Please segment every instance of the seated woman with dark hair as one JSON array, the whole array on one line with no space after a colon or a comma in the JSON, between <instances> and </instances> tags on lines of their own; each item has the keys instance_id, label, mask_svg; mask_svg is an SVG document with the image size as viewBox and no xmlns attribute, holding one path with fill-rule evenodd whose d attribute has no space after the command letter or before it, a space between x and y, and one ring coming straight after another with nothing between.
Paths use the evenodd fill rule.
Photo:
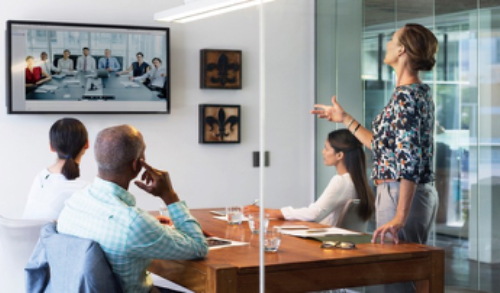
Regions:
<instances>
[{"instance_id":1,"label":"seated woman with dark hair","mask_svg":"<svg viewBox=\"0 0 500 293\"><path fill-rule=\"evenodd\" d=\"M323 152L323 158L325 166L334 166L338 172L330 181L330 182L317 201L306 207L301 208L285 207L281 209L265 209L265 211L271 218L317 222L325 225L336 226L343 208L350 199L360 199L359 217L367 221L369 220L374 212L374 198L373 193L368 183L365 171L365 155L360 142L346 129L341 129L329 133L328 138L325 142ZM260 208L254 205L244 206L244 213L257 212Z\"/></svg>"},{"instance_id":2,"label":"seated woman with dark hair","mask_svg":"<svg viewBox=\"0 0 500 293\"><path fill-rule=\"evenodd\" d=\"M82 157L89 146L87 131L85 127L79 120L71 118L64 118L55 122L52 126L49 133L50 143L50 149L57 154L57 160L55 164L41 171L35 178L28 197L28 201L23 214L23 219L57 219L61 211L64 206L64 202L76 191L81 189L88 183L78 179L80 175L79 165Z\"/></svg>"},{"instance_id":3,"label":"seated woman with dark hair","mask_svg":"<svg viewBox=\"0 0 500 293\"><path fill-rule=\"evenodd\" d=\"M126 70L118 72L117 74L119 75L131 73L129 72L132 71L132 76L135 77L141 76L147 73L150 69L150 65L146 62L143 59L143 53L139 51L136 55L137 61L132 63Z\"/></svg>"},{"instance_id":4,"label":"seated woman with dark hair","mask_svg":"<svg viewBox=\"0 0 500 293\"><path fill-rule=\"evenodd\" d=\"M45 71L45 70L38 66L35 66L35 61L33 56L27 56L25 60L26 60L27 66L25 70L25 81L26 87L30 87L37 86L51 79L52 78L50 74Z\"/></svg>"}]
</instances>

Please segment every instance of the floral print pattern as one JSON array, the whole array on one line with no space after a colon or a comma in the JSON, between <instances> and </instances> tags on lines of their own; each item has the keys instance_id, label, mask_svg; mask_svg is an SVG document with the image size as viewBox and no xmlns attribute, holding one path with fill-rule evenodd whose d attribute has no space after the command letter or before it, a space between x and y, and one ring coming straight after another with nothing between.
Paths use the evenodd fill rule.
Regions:
<instances>
[{"instance_id":1,"label":"floral print pattern","mask_svg":"<svg viewBox=\"0 0 500 293\"><path fill-rule=\"evenodd\" d=\"M388 104L374 120L372 124L373 139L371 143L373 155L373 162L372 179L406 179L419 184L435 181L432 169L434 117L434 103L432 99L430 87L426 84L410 84L396 87Z\"/></svg>"}]
</instances>

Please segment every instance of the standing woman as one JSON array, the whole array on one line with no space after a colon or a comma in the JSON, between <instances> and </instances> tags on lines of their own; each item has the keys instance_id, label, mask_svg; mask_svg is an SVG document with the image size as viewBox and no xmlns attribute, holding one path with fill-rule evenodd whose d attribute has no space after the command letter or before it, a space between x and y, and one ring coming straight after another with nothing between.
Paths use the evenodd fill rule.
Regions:
<instances>
[{"instance_id":1,"label":"standing woman","mask_svg":"<svg viewBox=\"0 0 500 293\"><path fill-rule=\"evenodd\" d=\"M87 131L85 127L79 120L71 118L64 118L55 122L52 126L49 133L50 143L50 149L57 154L57 161L51 166L42 170L35 178L28 197L28 201L23 214L23 219L48 219L53 220L58 218L59 214L64 206L64 202L76 191L84 188L87 182L77 179L80 175L79 165L82 157L89 147Z\"/></svg>"},{"instance_id":2,"label":"standing woman","mask_svg":"<svg viewBox=\"0 0 500 293\"><path fill-rule=\"evenodd\" d=\"M420 80L418 72L431 70L435 64L435 57L438 47L438 41L432 32L419 24L407 24L396 32L388 43L384 63L392 67L396 73L397 83L389 102L372 123L371 131L363 127L336 102L336 96L332 97L332 106L316 105L312 113L333 122L341 122L368 148L373 151L373 168L371 176L377 188L376 203L376 215L377 227L371 241L376 243L378 236L383 244L386 234L391 234L395 243L401 239L408 242L426 243L431 226L437 210L437 193L435 187L431 184L434 180L432 168L434 115L434 104L429 86Z\"/></svg>"}]
</instances>

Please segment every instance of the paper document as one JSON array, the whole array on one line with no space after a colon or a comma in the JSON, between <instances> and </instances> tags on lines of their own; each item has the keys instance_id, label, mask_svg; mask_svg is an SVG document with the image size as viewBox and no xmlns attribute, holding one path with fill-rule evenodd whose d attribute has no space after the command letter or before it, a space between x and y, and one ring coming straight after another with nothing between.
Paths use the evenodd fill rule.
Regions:
<instances>
[{"instance_id":1,"label":"paper document","mask_svg":"<svg viewBox=\"0 0 500 293\"><path fill-rule=\"evenodd\" d=\"M184 293L194 293L194 292L188 289L170 281L159 276L153 273L149 273L152 279L154 285L163 288L165 288L173 290Z\"/></svg>"},{"instance_id":2,"label":"paper document","mask_svg":"<svg viewBox=\"0 0 500 293\"><path fill-rule=\"evenodd\" d=\"M225 210L213 210L209 212L211 213L218 216L224 216L226 215Z\"/></svg>"},{"instance_id":3,"label":"paper document","mask_svg":"<svg viewBox=\"0 0 500 293\"><path fill-rule=\"evenodd\" d=\"M62 83L69 84L80 84L80 81L77 79L66 79L62 81L64 82Z\"/></svg>"},{"instance_id":4,"label":"paper document","mask_svg":"<svg viewBox=\"0 0 500 293\"><path fill-rule=\"evenodd\" d=\"M127 88L127 87L131 87L136 88L141 86L137 83L130 81L120 81L120 82L123 86Z\"/></svg>"},{"instance_id":5,"label":"paper document","mask_svg":"<svg viewBox=\"0 0 500 293\"><path fill-rule=\"evenodd\" d=\"M309 229L309 227L305 225L304 225L286 224L285 225L277 226L275 227L279 227L284 230L300 230Z\"/></svg>"},{"instance_id":6,"label":"paper document","mask_svg":"<svg viewBox=\"0 0 500 293\"><path fill-rule=\"evenodd\" d=\"M362 233L352 231L340 228L335 227L331 227L329 228L314 228L298 230L292 230L282 229L282 234L285 234L300 237L323 237L337 235L361 235Z\"/></svg>"},{"instance_id":7,"label":"paper document","mask_svg":"<svg viewBox=\"0 0 500 293\"><path fill-rule=\"evenodd\" d=\"M220 220L227 221L227 217L225 216L214 216L214 218ZM247 221L248 221L248 217L244 216L242 216L242 222Z\"/></svg>"},{"instance_id":8,"label":"paper document","mask_svg":"<svg viewBox=\"0 0 500 293\"><path fill-rule=\"evenodd\" d=\"M55 85L43 85L37 89L41 89L49 91L53 91L57 89L59 87Z\"/></svg>"},{"instance_id":9,"label":"paper document","mask_svg":"<svg viewBox=\"0 0 500 293\"><path fill-rule=\"evenodd\" d=\"M235 246L241 246L249 244L246 242L235 241L227 239L225 239L217 237L208 237L207 240L209 244L209 250L211 250Z\"/></svg>"}]
</instances>

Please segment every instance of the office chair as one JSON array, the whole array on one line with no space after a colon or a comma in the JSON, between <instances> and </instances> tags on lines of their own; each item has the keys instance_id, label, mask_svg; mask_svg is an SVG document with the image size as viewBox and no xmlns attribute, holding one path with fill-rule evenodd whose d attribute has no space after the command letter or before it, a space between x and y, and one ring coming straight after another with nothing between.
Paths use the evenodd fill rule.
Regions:
<instances>
[{"instance_id":1,"label":"office chair","mask_svg":"<svg viewBox=\"0 0 500 293\"><path fill-rule=\"evenodd\" d=\"M56 223L52 222L43 226L40 233L40 239L35 248L25 268L26 273L27 291L32 292L78 292L82 293L99 292L110 292L119 293L123 292L121 288L120 280L113 272L106 257L99 244L89 239L81 238L64 234L59 234L56 229Z\"/></svg>"},{"instance_id":2,"label":"office chair","mask_svg":"<svg viewBox=\"0 0 500 293\"><path fill-rule=\"evenodd\" d=\"M0 216L0 292L25 292L24 268L38 240L42 226L49 222L49 220L32 220L8 219Z\"/></svg>"},{"instance_id":3,"label":"office chair","mask_svg":"<svg viewBox=\"0 0 500 293\"><path fill-rule=\"evenodd\" d=\"M360 199L349 199L343 209L338 222L336 226L342 228L349 230L366 233L368 221L365 220L359 216L358 211L360 207Z\"/></svg>"}]
</instances>

